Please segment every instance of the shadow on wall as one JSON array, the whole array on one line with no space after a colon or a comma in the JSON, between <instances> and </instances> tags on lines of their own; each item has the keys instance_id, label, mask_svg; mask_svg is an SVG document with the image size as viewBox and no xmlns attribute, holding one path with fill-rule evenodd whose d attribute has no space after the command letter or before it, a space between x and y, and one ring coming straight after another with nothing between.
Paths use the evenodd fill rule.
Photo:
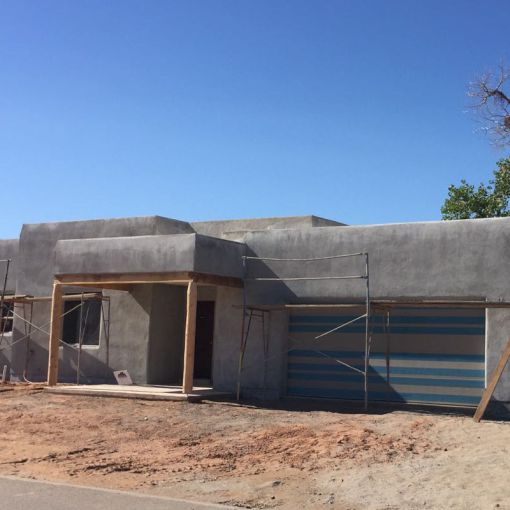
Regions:
<instances>
[{"instance_id":1,"label":"shadow on wall","mask_svg":"<svg viewBox=\"0 0 510 510\"><path fill-rule=\"evenodd\" d=\"M246 264L246 288L248 303L254 305L284 304L295 304L300 303L315 304L338 301L339 296L354 296L349 302L361 302L365 299L366 287L365 279L358 278L348 279L328 279L288 281L255 280L255 278L294 278L341 277L365 274L365 256L356 256L344 258L309 261L276 261L247 259ZM260 256L249 248L246 255L255 257Z\"/></svg>"},{"instance_id":2,"label":"shadow on wall","mask_svg":"<svg viewBox=\"0 0 510 510\"><path fill-rule=\"evenodd\" d=\"M23 381L25 376L27 382L42 382L46 380L46 371L39 367L35 370L30 370L30 361L32 358L43 359L48 359L48 352L46 348L41 347L39 343L33 341L27 342L26 340L18 343L12 348L6 345L4 340L4 349L0 351L0 367L2 370L4 365L8 365L8 373L11 380L16 381Z\"/></svg>"},{"instance_id":3,"label":"shadow on wall","mask_svg":"<svg viewBox=\"0 0 510 510\"><path fill-rule=\"evenodd\" d=\"M82 349L81 354L77 348L66 345L60 359L58 381L62 383L96 384L100 383L107 384L117 384L113 373L114 369L110 367L104 362L89 353L87 349ZM78 364L80 368L78 379Z\"/></svg>"},{"instance_id":4,"label":"shadow on wall","mask_svg":"<svg viewBox=\"0 0 510 510\"><path fill-rule=\"evenodd\" d=\"M1 350L0 351L0 374L3 370L3 366L7 366L7 374L9 377L9 375L11 368L10 362L8 358L5 354L5 348Z\"/></svg>"},{"instance_id":5,"label":"shadow on wall","mask_svg":"<svg viewBox=\"0 0 510 510\"><path fill-rule=\"evenodd\" d=\"M108 307L104 306L101 311L85 315L88 319L85 331L80 329L80 313L66 315L72 320L62 327L62 337L75 341L83 331L95 332L97 336L87 335L90 345L84 345L80 353L77 344L60 343L58 382L91 384L96 383L116 383L113 370L127 370L135 384L169 384L178 379L178 367L172 371L172 363L182 364L185 304L185 287L146 284L137 286L129 292L109 291L104 293L110 300L109 335L104 334L108 321ZM29 377L35 381L45 380L47 376L48 352L48 336L36 330L30 343ZM22 341L17 346L16 358L13 364L16 374L21 373L26 364L26 343ZM49 316L49 308L38 307L34 324L46 324ZM17 338L22 339L23 331L16 331ZM70 309L74 307L74 301L70 301ZM80 378L76 377L79 365ZM81 289L72 289L76 294Z\"/></svg>"},{"instance_id":6,"label":"shadow on wall","mask_svg":"<svg viewBox=\"0 0 510 510\"><path fill-rule=\"evenodd\" d=\"M133 293L120 292L111 297L112 309L110 319L109 342L104 332L105 324L102 317L99 317L101 334L98 346L82 348L80 356L76 345L61 343L59 349L59 362L58 381L72 383L77 382L77 371L79 355L80 383L116 383L112 371L124 369L128 370L136 382L144 383L139 368L144 362L141 358L146 346L151 306L151 288L134 289ZM23 339L26 335L25 324L19 317L16 321L13 335L14 347L0 351L0 363L7 364L11 373L21 379L24 373L29 381L39 382L47 380L48 352L48 337L50 308L48 303L34 303L32 322L35 326L29 339ZM46 334L38 329L44 329Z\"/></svg>"},{"instance_id":7,"label":"shadow on wall","mask_svg":"<svg viewBox=\"0 0 510 510\"><path fill-rule=\"evenodd\" d=\"M10 349L8 348L0 351L0 373L4 365L7 365L10 376L12 380L24 380L24 375L27 382L45 382L47 378L47 370L40 366L32 368L29 359L34 358L40 360L48 359L48 350L35 342L30 342L28 363L25 366L26 369L14 374L10 359ZM87 350L82 350L80 362L81 371L80 383L116 383L113 373L113 369L87 352ZM72 347L65 345L60 357L59 368L58 382L73 383L77 382L78 350Z\"/></svg>"}]
</instances>

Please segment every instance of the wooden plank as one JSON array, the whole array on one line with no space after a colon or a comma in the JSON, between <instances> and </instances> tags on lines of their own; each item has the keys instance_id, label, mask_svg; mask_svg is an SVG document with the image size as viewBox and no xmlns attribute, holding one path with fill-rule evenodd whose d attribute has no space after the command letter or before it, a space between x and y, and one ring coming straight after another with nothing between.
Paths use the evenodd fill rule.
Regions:
<instances>
[{"instance_id":1,"label":"wooden plank","mask_svg":"<svg viewBox=\"0 0 510 510\"><path fill-rule=\"evenodd\" d=\"M22 304L25 303L50 302L52 301L52 296L40 296L36 297L30 296L15 296L5 300L6 301ZM62 297L63 301L79 300L83 297L84 300L101 300L107 298L96 292L92 293L84 293L83 295L79 293L73 294L64 294Z\"/></svg>"},{"instance_id":2,"label":"wooden plank","mask_svg":"<svg viewBox=\"0 0 510 510\"><path fill-rule=\"evenodd\" d=\"M100 288L107 285L111 286L116 284L123 285L161 283L166 283L186 285L191 280L204 285L213 285L235 287L242 287L243 283L241 279L237 278L191 272L175 272L171 273L133 273L99 274L74 274L58 275L54 278L59 282L69 286L94 287Z\"/></svg>"},{"instance_id":3,"label":"wooden plank","mask_svg":"<svg viewBox=\"0 0 510 510\"><path fill-rule=\"evenodd\" d=\"M319 309L324 308L322 309L345 308L366 308L366 304L362 303L355 303L351 304L287 304L282 306L286 309L305 309L309 308L314 309Z\"/></svg>"},{"instance_id":4,"label":"wooden plank","mask_svg":"<svg viewBox=\"0 0 510 510\"><path fill-rule=\"evenodd\" d=\"M479 422L483 416L504 370L510 356L510 337L505 349L500 358L497 366L492 375L489 383L483 394L480 402L473 417L474 421Z\"/></svg>"},{"instance_id":5,"label":"wooden plank","mask_svg":"<svg viewBox=\"0 0 510 510\"><path fill-rule=\"evenodd\" d=\"M147 273L130 273L76 274L56 275L56 280L67 285L77 286L104 283L110 284L119 283L125 283L129 284L138 283L151 283L174 282L178 281L186 283L191 279L189 272L159 273Z\"/></svg>"},{"instance_id":6,"label":"wooden plank","mask_svg":"<svg viewBox=\"0 0 510 510\"><path fill-rule=\"evenodd\" d=\"M204 285L224 286L228 287L243 288L243 280L239 278L208 274L192 272L189 273L190 278L194 280L198 283Z\"/></svg>"},{"instance_id":7,"label":"wooden plank","mask_svg":"<svg viewBox=\"0 0 510 510\"><path fill-rule=\"evenodd\" d=\"M8 302L20 300L27 298L27 295L23 295L7 294L4 297L4 301Z\"/></svg>"},{"instance_id":8,"label":"wooden plank","mask_svg":"<svg viewBox=\"0 0 510 510\"><path fill-rule=\"evenodd\" d=\"M61 328L63 308L62 289L62 285L57 282L55 282L53 286L51 309L51 317L49 341L48 373L47 378L47 384L54 387L57 383L58 377L59 349L59 341L61 334Z\"/></svg>"},{"instance_id":9,"label":"wooden plank","mask_svg":"<svg viewBox=\"0 0 510 510\"><path fill-rule=\"evenodd\" d=\"M110 290L129 291L133 290L134 285L139 284L148 284L159 283L152 281L137 281L121 283L104 281L89 282L83 281L79 281L71 283L64 283L62 284L68 287L78 288L76 287L98 290ZM169 283L167 282L159 282L162 283ZM77 292L74 289L73 292ZM182 282L187 284L187 282Z\"/></svg>"},{"instance_id":10,"label":"wooden plank","mask_svg":"<svg viewBox=\"0 0 510 510\"><path fill-rule=\"evenodd\" d=\"M194 359L195 349L196 320L197 302L197 283L194 281L189 281L187 292L186 313L184 356L183 383L183 393L188 394L192 392L193 386Z\"/></svg>"},{"instance_id":11,"label":"wooden plank","mask_svg":"<svg viewBox=\"0 0 510 510\"><path fill-rule=\"evenodd\" d=\"M197 283L209 286L214 285L241 288L243 283L240 280L233 283L229 281L216 281L215 283L211 283L211 279L207 278L203 283L202 278L198 277L195 278L191 277L187 279L176 279L170 278L150 279L146 280L142 279L134 279L123 282L117 282L104 279L91 281L81 281L63 282L64 285L68 286L85 288L106 289L125 291L132 291L135 285L162 284L183 286L187 286L190 280L194 279Z\"/></svg>"},{"instance_id":12,"label":"wooden plank","mask_svg":"<svg viewBox=\"0 0 510 510\"><path fill-rule=\"evenodd\" d=\"M106 283L102 283L100 287L99 288L103 290L115 290L127 292L131 292L134 288L134 284L124 283L112 283L110 284ZM93 288L93 285L89 287Z\"/></svg>"},{"instance_id":13,"label":"wooden plank","mask_svg":"<svg viewBox=\"0 0 510 510\"><path fill-rule=\"evenodd\" d=\"M405 306L406 307L421 307L428 306L454 308L479 308L483 309L488 308L510 308L510 302L493 302L481 300L473 301L467 300L422 300L418 301L414 300L413 301L397 300L379 300L371 300L371 305L379 309L385 308Z\"/></svg>"},{"instance_id":14,"label":"wooden plank","mask_svg":"<svg viewBox=\"0 0 510 510\"><path fill-rule=\"evenodd\" d=\"M421 308L429 306L451 308L481 309L494 308L510 308L510 302L468 301L419 301L405 301L371 300L371 308L383 311L390 310L395 307L407 307L412 308L416 307ZM287 309L291 310L308 309L322 309L363 308L367 305L363 303L320 303L316 304L292 304L270 305L255 307L247 307L255 309L258 308L266 310L280 310ZM242 305L235 305L236 308L242 308Z\"/></svg>"}]
</instances>

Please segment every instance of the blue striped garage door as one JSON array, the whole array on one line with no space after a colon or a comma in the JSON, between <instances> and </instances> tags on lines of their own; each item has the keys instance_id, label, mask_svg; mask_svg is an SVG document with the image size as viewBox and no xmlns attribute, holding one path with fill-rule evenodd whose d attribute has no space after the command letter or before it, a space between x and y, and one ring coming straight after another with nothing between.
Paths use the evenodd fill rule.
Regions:
<instances>
[{"instance_id":1,"label":"blue striped garage door","mask_svg":"<svg viewBox=\"0 0 510 510\"><path fill-rule=\"evenodd\" d=\"M372 343L369 374L369 399L374 400L399 402L477 406L483 391L485 376L485 313L483 309L406 308L392 310L389 316L389 328L385 328L386 315L378 314L372 317ZM316 336L360 315L364 310L340 314L337 309L329 312L323 310L303 313L292 313L289 318L289 342L287 392L289 396L334 398L353 400L363 399L363 375L335 361L340 360L362 370L364 351L364 321L355 323L321 339L315 341Z\"/></svg>"}]
</instances>

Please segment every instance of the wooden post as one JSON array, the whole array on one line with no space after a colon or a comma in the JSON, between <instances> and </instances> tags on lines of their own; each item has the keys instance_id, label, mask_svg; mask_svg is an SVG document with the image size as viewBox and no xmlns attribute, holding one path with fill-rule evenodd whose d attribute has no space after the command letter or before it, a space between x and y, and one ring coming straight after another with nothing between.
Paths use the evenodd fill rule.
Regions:
<instances>
[{"instance_id":1,"label":"wooden post","mask_svg":"<svg viewBox=\"0 0 510 510\"><path fill-rule=\"evenodd\" d=\"M500 358L497 366L492 375L489 383L483 394L480 402L476 410L475 414L473 418L475 422L479 422L483 415L489 403L491 397L497 385L510 356L510 337L507 344Z\"/></svg>"},{"instance_id":2,"label":"wooden post","mask_svg":"<svg viewBox=\"0 0 510 510\"><path fill-rule=\"evenodd\" d=\"M188 394L192 392L193 386L194 359L195 351L196 315L197 309L197 284L193 280L189 282L187 291L186 318L184 346L183 391L184 394Z\"/></svg>"},{"instance_id":3,"label":"wooden post","mask_svg":"<svg viewBox=\"0 0 510 510\"><path fill-rule=\"evenodd\" d=\"M62 312L63 303L62 294L62 286L59 282L54 282L53 289L51 307L51 320L49 340L49 347L47 384L54 387L57 383L58 375L59 351L59 341L61 334Z\"/></svg>"}]
</instances>

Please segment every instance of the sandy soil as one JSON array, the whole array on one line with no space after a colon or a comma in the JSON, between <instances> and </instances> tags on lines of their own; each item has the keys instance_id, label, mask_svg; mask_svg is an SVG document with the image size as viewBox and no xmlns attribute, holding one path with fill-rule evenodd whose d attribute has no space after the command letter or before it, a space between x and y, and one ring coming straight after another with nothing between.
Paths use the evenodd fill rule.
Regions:
<instances>
[{"instance_id":1,"label":"sandy soil","mask_svg":"<svg viewBox=\"0 0 510 510\"><path fill-rule=\"evenodd\" d=\"M0 474L64 481L80 484L122 489L256 508L405 509L425 508L472 509L510 509L510 423L484 422L476 425L469 417L424 414L395 410L377 414L341 413L331 407L327 410L302 410L295 407L260 408L232 403L209 403L195 404L55 395L18 385L14 390L1 392L2 426L0 434Z\"/></svg>"}]
</instances>

